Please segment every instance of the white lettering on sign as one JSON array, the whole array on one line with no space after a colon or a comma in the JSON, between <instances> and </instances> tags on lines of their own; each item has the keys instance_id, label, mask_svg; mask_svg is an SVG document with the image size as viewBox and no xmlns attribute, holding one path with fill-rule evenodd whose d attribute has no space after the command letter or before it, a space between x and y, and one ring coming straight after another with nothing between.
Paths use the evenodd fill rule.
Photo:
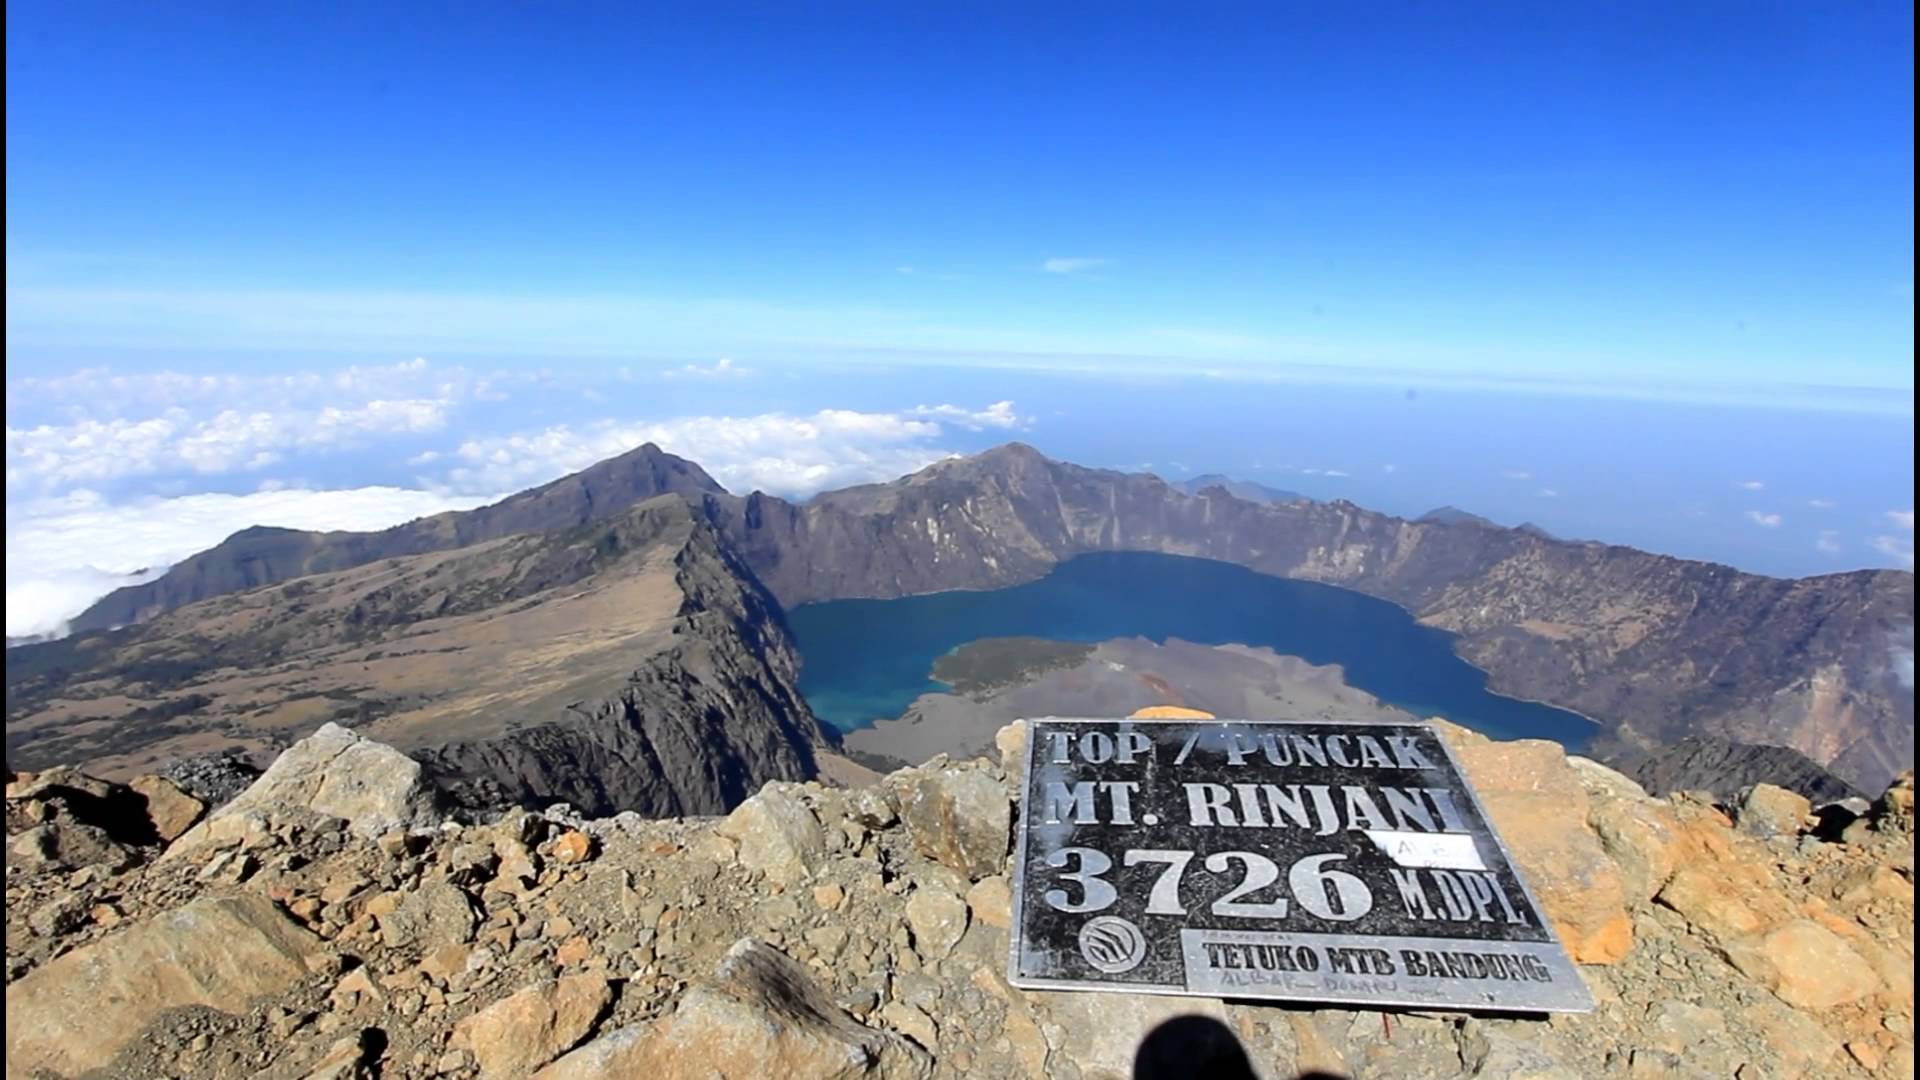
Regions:
<instances>
[{"instance_id":1,"label":"white lettering on sign","mask_svg":"<svg viewBox=\"0 0 1920 1080\"><path fill-rule=\"evenodd\" d=\"M1419 724L1247 721L1036 720L1029 730L1014 869L1009 981L1033 989L1122 989L1443 1008L1587 1009L1592 1001L1445 745L1433 729Z\"/></svg>"}]
</instances>

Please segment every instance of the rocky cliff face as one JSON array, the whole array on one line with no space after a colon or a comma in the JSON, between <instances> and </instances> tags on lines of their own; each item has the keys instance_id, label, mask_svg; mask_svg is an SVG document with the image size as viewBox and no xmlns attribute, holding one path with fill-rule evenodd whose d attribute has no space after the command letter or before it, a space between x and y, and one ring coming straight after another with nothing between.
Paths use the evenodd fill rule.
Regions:
<instances>
[{"instance_id":1,"label":"rocky cliff face","mask_svg":"<svg viewBox=\"0 0 1920 1080\"><path fill-rule=\"evenodd\" d=\"M1024 991L1006 984L1009 828L1022 809L1001 762L935 760L856 789L770 783L724 819L585 820L562 808L465 825L429 817L435 789L403 754L334 730L294 748L233 805L215 811L149 777L124 790L67 770L9 779L6 1076L352 1078L893 1077L1027 1076L1092 1080L1203 1075L1475 1078L1912 1076L1913 918L1912 777L1890 788L1867 815L1813 835L1805 799L1761 785L1732 807L1648 796L1627 778L1541 742L1498 743L1443 726L1467 776L1593 990L1594 1013L1538 1018L1263 1005L1222 999ZM1016 726L997 740L1011 754L1024 742Z\"/></svg>"},{"instance_id":2,"label":"rocky cliff face","mask_svg":"<svg viewBox=\"0 0 1920 1080\"><path fill-rule=\"evenodd\" d=\"M17 766L81 758L117 776L222 747L258 751L300 736L322 721L340 720L413 752L456 802L469 806L565 801L595 814L627 809L653 815L721 812L768 780L813 777L825 738L794 686L798 662L779 607L711 525L677 497L665 496L573 528L486 541L447 551L401 557L202 601L125 630L30 647L9 656L9 757Z\"/></svg>"},{"instance_id":3,"label":"rocky cliff face","mask_svg":"<svg viewBox=\"0 0 1920 1080\"><path fill-rule=\"evenodd\" d=\"M1134 550L1213 558L1271 574L1337 584L1397 602L1427 623L1458 633L1460 654L1489 673L1494 690L1578 710L1612 728L1621 746L1649 745L1695 734L1794 748L1858 785L1873 787L1913 762L1912 573L1878 570L1786 581L1615 546L1557 541L1525 530L1397 519L1342 502L1265 504L1239 499L1216 487L1189 497L1153 477L1056 463L1017 443L971 458L943 462L893 483L830 492L800 506L767 496L706 496L706 506L782 603L1000 587L1040 577L1058 562L1091 551Z\"/></svg>"},{"instance_id":4,"label":"rocky cliff face","mask_svg":"<svg viewBox=\"0 0 1920 1080\"><path fill-rule=\"evenodd\" d=\"M829 743L796 688L799 660L777 603L702 521L673 558L674 581L683 598L666 646L643 659L609 698L569 705L559 713L491 738L451 740L418 753L431 775L466 805L482 807L561 800L589 813L635 812L651 817L720 813L738 804L769 779L806 779L818 774L815 753Z\"/></svg>"},{"instance_id":5,"label":"rocky cliff face","mask_svg":"<svg viewBox=\"0 0 1920 1080\"><path fill-rule=\"evenodd\" d=\"M1696 736L1665 746L1626 755L1610 763L1654 794L1688 791L1706 791L1721 799L1732 799L1740 791L1756 783L1767 782L1795 792L1818 804L1859 797L1863 793L1818 766L1799 752L1782 747L1749 745Z\"/></svg>"}]
</instances>

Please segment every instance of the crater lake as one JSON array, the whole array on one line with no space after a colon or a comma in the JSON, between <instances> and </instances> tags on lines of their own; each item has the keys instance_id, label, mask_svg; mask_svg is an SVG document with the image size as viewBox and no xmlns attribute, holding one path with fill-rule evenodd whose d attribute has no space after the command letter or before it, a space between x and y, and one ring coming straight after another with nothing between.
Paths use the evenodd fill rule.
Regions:
<instances>
[{"instance_id":1,"label":"crater lake","mask_svg":"<svg viewBox=\"0 0 1920 1080\"><path fill-rule=\"evenodd\" d=\"M1224 562L1151 553L1096 553L1070 559L1039 580L1001 590L947 592L884 600L852 599L801 605L787 614L803 659L799 688L820 720L844 731L900 716L917 696L948 689L929 677L934 661L957 647L982 638L1024 636L1088 643L1124 637L1260 646L1319 665L1340 664L1348 684L1419 717L1440 716L1497 738L1548 738L1576 751L1599 729L1572 711L1491 693L1484 673L1453 653L1453 634L1417 623L1408 612L1389 602L1337 587L1264 575Z\"/></svg>"}]
</instances>

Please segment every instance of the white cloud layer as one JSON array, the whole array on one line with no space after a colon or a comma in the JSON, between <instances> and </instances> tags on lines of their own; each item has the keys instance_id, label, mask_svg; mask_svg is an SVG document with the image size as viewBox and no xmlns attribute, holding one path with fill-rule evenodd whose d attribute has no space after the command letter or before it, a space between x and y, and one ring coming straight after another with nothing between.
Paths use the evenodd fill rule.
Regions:
<instances>
[{"instance_id":1,"label":"white cloud layer","mask_svg":"<svg viewBox=\"0 0 1920 1080\"><path fill-rule=\"evenodd\" d=\"M1869 542L1874 549L1908 570L1914 569L1914 510L1888 510L1884 516L1897 530L1903 531L1906 535L1877 535Z\"/></svg>"},{"instance_id":2,"label":"white cloud layer","mask_svg":"<svg viewBox=\"0 0 1920 1080\"><path fill-rule=\"evenodd\" d=\"M498 398L497 378L417 360L388 366L352 367L330 373L194 376L171 372L123 374L88 368L63 376L12 380L8 382L7 481L9 494L50 494L75 485L100 485L127 478L168 474L212 475L265 470L294 452L348 448L383 438L427 434L443 430L455 409L464 402ZM31 408L42 414L40 419L15 422L15 415Z\"/></svg>"},{"instance_id":3,"label":"white cloud layer","mask_svg":"<svg viewBox=\"0 0 1920 1080\"><path fill-rule=\"evenodd\" d=\"M584 425L559 425L536 431L466 440L451 452L416 458L418 464L452 463L444 482L457 492L516 490L547 481L649 442L700 464L730 490L741 493L757 489L786 496L807 496L827 488L888 479L916 470L953 453L934 444L950 425L975 430L1016 428L1025 424L1010 402L999 402L977 411L950 405L922 406L896 413L830 409L804 415L773 413L742 417L695 416L653 421L604 420Z\"/></svg>"},{"instance_id":4,"label":"white cloud layer","mask_svg":"<svg viewBox=\"0 0 1920 1080\"><path fill-rule=\"evenodd\" d=\"M973 431L991 429L1013 429L1026 426L1029 422L1014 411L1014 403L1008 399L991 404L982 410L970 410L950 404L942 404L933 406L919 405L908 411L911 415L918 417L928 417L952 423Z\"/></svg>"},{"instance_id":5,"label":"white cloud layer","mask_svg":"<svg viewBox=\"0 0 1920 1080\"><path fill-rule=\"evenodd\" d=\"M142 580L248 526L269 525L308 529L374 530L433 513L491 502L491 496L457 495L392 487L335 490L284 489L237 495L212 493L112 502L84 489L61 496L8 504L6 527L6 635L13 637L63 632L66 621L112 589Z\"/></svg>"},{"instance_id":6,"label":"white cloud layer","mask_svg":"<svg viewBox=\"0 0 1920 1080\"><path fill-rule=\"evenodd\" d=\"M80 420L75 423L6 430L7 488L37 485L45 487L101 483L128 477L174 472L213 474L260 470L279 462L287 451L348 446L370 437L430 433L446 426L448 403L432 399L375 400L350 409L330 406L311 411L225 410L199 421L177 406L145 420Z\"/></svg>"},{"instance_id":7,"label":"white cloud layer","mask_svg":"<svg viewBox=\"0 0 1920 1080\"><path fill-rule=\"evenodd\" d=\"M1755 524L1767 528L1777 528L1784 523L1783 515L1773 512L1765 512L1757 510L1747 510L1744 515Z\"/></svg>"},{"instance_id":8,"label":"white cloud layer","mask_svg":"<svg viewBox=\"0 0 1920 1080\"><path fill-rule=\"evenodd\" d=\"M1826 554L1840 554L1842 550L1838 530L1820 530L1814 544L1816 550Z\"/></svg>"}]
</instances>

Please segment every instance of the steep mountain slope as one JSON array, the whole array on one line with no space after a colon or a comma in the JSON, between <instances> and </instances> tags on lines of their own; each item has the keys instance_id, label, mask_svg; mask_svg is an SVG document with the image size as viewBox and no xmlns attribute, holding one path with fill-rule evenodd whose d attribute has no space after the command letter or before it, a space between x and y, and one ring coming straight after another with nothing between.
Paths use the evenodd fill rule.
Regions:
<instances>
[{"instance_id":1,"label":"steep mountain slope","mask_svg":"<svg viewBox=\"0 0 1920 1080\"><path fill-rule=\"evenodd\" d=\"M1787 581L1605 544L1561 542L1528 531L1410 522L1341 502L1256 504L1214 489L1188 497L1153 476L1089 469L1049 460L1031 448L1016 443L973 457L942 462L895 482L828 492L801 506L762 494L706 497L706 505L782 603L999 587L1034 579L1062 560L1090 551L1141 550L1219 559L1276 575L1338 584L1399 603L1426 623L1458 633L1460 654L1489 672L1494 690L1578 710L1610 727L1620 748L1671 741L1693 733L1795 748L1860 787L1873 788L1913 761L1912 632L1913 574L1870 570Z\"/></svg>"},{"instance_id":2,"label":"steep mountain slope","mask_svg":"<svg viewBox=\"0 0 1920 1080\"><path fill-rule=\"evenodd\" d=\"M1799 793L1817 805L1851 797L1861 797L1865 794L1824 770L1798 752L1784 747L1741 744L1721 739L1693 736L1668 746L1626 755L1617 763L1622 771L1655 795L1686 791L1709 791L1721 800L1732 802L1741 790L1757 783L1769 783Z\"/></svg>"},{"instance_id":3,"label":"steep mountain slope","mask_svg":"<svg viewBox=\"0 0 1920 1080\"><path fill-rule=\"evenodd\" d=\"M603 519L660 494L701 495L725 490L699 467L649 444L571 475L471 511L446 512L376 532L320 532L264 527L245 528L215 547L187 559L153 582L116 589L73 620L71 630L81 632L134 624L198 600L316 573L352 568L387 558L451 549L518 534L559 529Z\"/></svg>"},{"instance_id":4,"label":"steep mountain slope","mask_svg":"<svg viewBox=\"0 0 1920 1080\"><path fill-rule=\"evenodd\" d=\"M826 741L793 685L798 663L778 606L709 524L680 497L667 495L590 524L396 558L201 601L126 630L23 648L8 657L8 753L16 765L85 758L96 771L125 772L186 752L283 744L325 719L341 719L411 752L457 801L473 805L564 801L602 813L629 809L652 815L715 813L732 806L767 780L814 776L814 749Z\"/></svg>"}]
</instances>

